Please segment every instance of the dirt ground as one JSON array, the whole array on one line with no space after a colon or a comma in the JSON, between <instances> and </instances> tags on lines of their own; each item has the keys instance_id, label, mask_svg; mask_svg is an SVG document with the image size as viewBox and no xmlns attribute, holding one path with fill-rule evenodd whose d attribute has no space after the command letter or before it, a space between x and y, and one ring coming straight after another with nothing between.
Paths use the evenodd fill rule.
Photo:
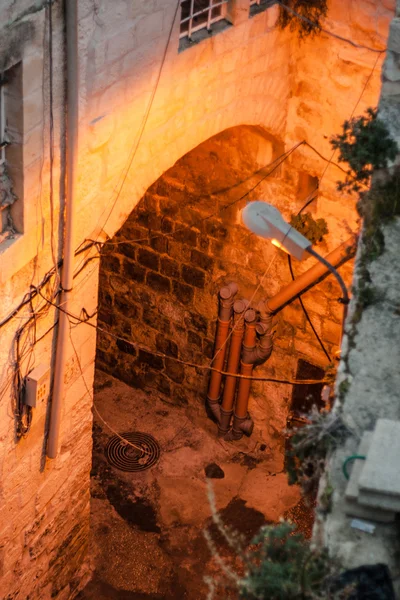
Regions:
<instances>
[{"instance_id":1,"label":"dirt ground","mask_svg":"<svg viewBox=\"0 0 400 600\"><path fill-rule=\"evenodd\" d=\"M92 478L91 559L95 566L93 579L79 596L79 600L132 600L136 599L199 600L211 598L205 578L210 577L217 587L213 599L237 598L236 593L219 584L221 571L215 552L240 574L240 562L212 522L208 486L212 485L218 510L224 524L239 532L248 543L263 524L276 522L283 516L300 523L304 533L309 535L311 526L310 512L303 506L297 486L288 486L286 475L280 468L266 444L261 444L253 437L229 444L216 438L216 425L207 418L203 407L169 405L156 396L134 389L102 372L96 373L94 439ZM107 442L115 434L99 419L99 415L118 433L139 431L151 434L161 446L159 462L148 470L128 473L110 466L104 452ZM208 529L215 545L213 553L203 534ZM205 468L213 470L214 478L206 479Z\"/></svg>"}]
</instances>

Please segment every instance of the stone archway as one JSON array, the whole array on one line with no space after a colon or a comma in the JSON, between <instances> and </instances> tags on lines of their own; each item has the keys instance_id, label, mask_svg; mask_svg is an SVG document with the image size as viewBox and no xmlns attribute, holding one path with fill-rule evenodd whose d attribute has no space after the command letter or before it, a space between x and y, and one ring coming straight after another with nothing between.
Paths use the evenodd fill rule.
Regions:
<instances>
[{"instance_id":1,"label":"stone archway","mask_svg":"<svg viewBox=\"0 0 400 600\"><path fill-rule=\"evenodd\" d=\"M100 270L95 414L93 475L93 520L103 579L109 585L121 586L120 556L128 556L118 540L129 539L130 549L125 568L127 580L136 568L147 574L148 565L137 541L142 539L158 564L156 581L140 577L127 589L149 593L162 592L164 598L175 598L170 588L178 585L180 597L205 597L203 575L212 571L212 557L204 541L203 530L211 524L205 476L222 477L214 480L217 506L227 523L245 534L248 541L264 522L276 522L281 516L299 515L303 530L310 535L311 520L299 503L301 494L296 486L289 486L284 468L284 430L294 387L289 383L254 382L249 406L256 425L252 438L226 445L216 438L216 425L207 418L204 408L208 381L208 370L192 367L211 363L218 304L217 290L232 279L239 284L239 295L255 301L273 294L290 280L286 254L250 234L240 223L239 212L248 199L265 198L282 210L286 218L300 207L315 181L297 164L295 156L270 173L272 164L282 154L283 144L262 129L247 125L225 130L188 153L152 185L116 235L103 248ZM325 359L307 327L301 308L293 304L281 311L272 358L257 370L257 375L293 379L301 359L323 368ZM133 429L153 434L161 444L161 462L141 475L124 475L108 466L103 451L113 431L121 434ZM326 281L313 293L309 311L331 353L339 342L340 320L336 309L334 283ZM117 534L108 538L109 524Z\"/></svg>"},{"instance_id":2,"label":"stone archway","mask_svg":"<svg viewBox=\"0 0 400 600\"><path fill-rule=\"evenodd\" d=\"M297 211L315 180L297 165L295 156L277 168L267 177L276 158L282 154L283 144L262 129L252 126L241 126L226 130L200 145L182 158L151 186L115 237L105 246L101 262L99 294L99 323L125 339L131 339L142 348L137 350L100 332L98 340L97 366L134 387L157 391L172 403L193 405L202 410L209 373L178 363L174 358L200 365L209 364L212 354L217 313L217 291L227 281L237 281L240 295L248 299L253 296L269 262L268 275L259 287L254 302L271 295L290 280L286 254L250 234L241 224L239 214L248 199L264 198L277 206L287 217ZM295 303L284 309L278 323L273 355L266 365L259 369L259 374L294 379L300 357L319 367L323 367L328 363L299 306ZM283 457L281 443L293 386L255 383L253 387L252 409L261 439ZM340 331L340 313L332 293L332 282L328 281L319 286L312 303L311 315L329 351L333 353L338 346Z\"/></svg>"}]
</instances>

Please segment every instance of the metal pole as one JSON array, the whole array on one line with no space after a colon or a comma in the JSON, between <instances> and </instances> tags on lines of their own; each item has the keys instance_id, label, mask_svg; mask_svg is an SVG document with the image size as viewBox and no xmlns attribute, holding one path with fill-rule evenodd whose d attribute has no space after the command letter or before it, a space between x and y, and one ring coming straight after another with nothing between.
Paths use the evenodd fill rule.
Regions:
<instances>
[{"instance_id":1,"label":"metal pole","mask_svg":"<svg viewBox=\"0 0 400 600\"><path fill-rule=\"evenodd\" d=\"M64 382L69 330L68 310L73 281L74 251L74 231L76 180L77 151L78 143L78 87L79 83L78 68L78 42L77 33L78 27L77 8L77 0L66 0L65 5L67 63L66 72L67 98L67 116L66 173L67 181L65 203L65 224L63 262L61 277L61 287L60 304L64 310L59 312L58 332L54 372L54 378L49 431L47 449L47 457L52 458L57 457L62 405L64 394Z\"/></svg>"}]
</instances>

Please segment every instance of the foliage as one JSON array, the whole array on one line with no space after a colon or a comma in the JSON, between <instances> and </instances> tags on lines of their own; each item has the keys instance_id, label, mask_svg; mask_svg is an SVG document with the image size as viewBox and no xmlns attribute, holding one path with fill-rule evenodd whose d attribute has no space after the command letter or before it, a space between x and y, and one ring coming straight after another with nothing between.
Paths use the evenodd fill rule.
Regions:
<instances>
[{"instance_id":1,"label":"foliage","mask_svg":"<svg viewBox=\"0 0 400 600\"><path fill-rule=\"evenodd\" d=\"M338 183L338 190L360 191L363 185L368 185L374 169L386 168L390 160L394 160L398 150L397 143L391 139L386 124L377 117L377 109L368 108L365 116L356 117L343 123L343 133L333 136L330 141L333 148L339 150L339 160L349 163L350 168L347 172L345 181Z\"/></svg>"},{"instance_id":2,"label":"foliage","mask_svg":"<svg viewBox=\"0 0 400 600\"><path fill-rule=\"evenodd\" d=\"M301 40L308 36L312 37L321 32L321 26L320 21L327 15L328 9L327 0L283 0L280 7L280 12L278 22L278 26L282 29L289 27L291 31L297 31L298 36Z\"/></svg>"},{"instance_id":3,"label":"foliage","mask_svg":"<svg viewBox=\"0 0 400 600\"><path fill-rule=\"evenodd\" d=\"M309 544L301 534L295 532L295 528L291 523L283 522L282 524L263 527L252 541L255 548L249 552L245 558L246 572L245 577L239 582L240 597L249 600L292 600L296 598L325 598L324 581L329 573L329 559L326 552L311 551Z\"/></svg>"},{"instance_id":4,"label":"foliage","mask_svg":"<svg viewBox=\"0 0 400 600\"><path fill-rule=\"evenodd\" d=\"M290 225L303 235L313 244L323 241L325 234L326 236L329 232L326 220L321 218L315 220L310 213L304 213L291 216Z\"/></svg>"},{"instance_id":5,"label":"foliage","mask_svg":"<svg viewBox=\"0 0 400 600\"><path fill-rule=\"evenodd\" d=\"M319 479L324 471L326 455L337 447L348 435L348 431L339 414L331 412L320 412L314 406L308 418L308 424L296 429L290 439L290 447L286 453L286 461L290 484L300 483L305 495L315 494L318 486Z\"/></svg>"}]
</instances>

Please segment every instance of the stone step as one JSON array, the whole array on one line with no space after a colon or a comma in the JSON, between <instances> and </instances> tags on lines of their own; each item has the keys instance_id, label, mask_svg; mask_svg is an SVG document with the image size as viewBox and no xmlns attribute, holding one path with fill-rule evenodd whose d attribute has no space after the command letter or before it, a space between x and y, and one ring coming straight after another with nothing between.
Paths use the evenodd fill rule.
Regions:
<instances>
[{"instance_id":1,"label":"stone step","mask_svg":"<svg viewBox=\"0 0 400 600\"><path fill-rule=\"evenodd\" d=\"M368 451L368 455L359 477L358 484L358 503L365 506L396 512L400 512L400 421L394 421L386 419L378 419Z\"/></svg>"}]
</instances>

